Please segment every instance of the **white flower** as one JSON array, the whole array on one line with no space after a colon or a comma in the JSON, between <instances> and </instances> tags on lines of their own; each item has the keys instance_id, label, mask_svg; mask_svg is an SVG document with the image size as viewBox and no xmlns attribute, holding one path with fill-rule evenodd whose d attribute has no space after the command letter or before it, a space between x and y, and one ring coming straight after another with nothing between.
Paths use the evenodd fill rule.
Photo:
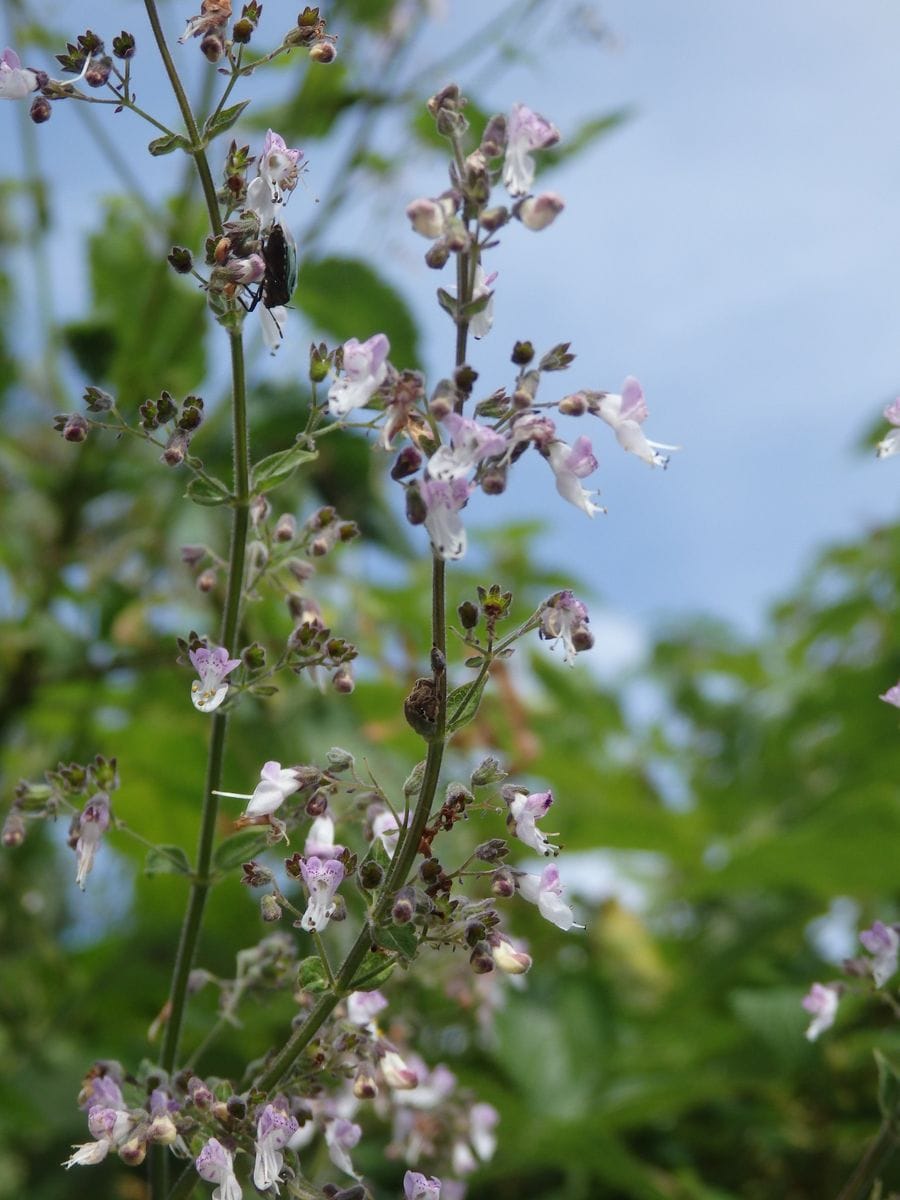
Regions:
<instances>
[{"instance_id":1,"label":"white flower","mask_svg":"<svg viewBox=\"0 0 900 1200\"><path fill-rule=\"evenodd\" d=\"M834 986L814 983L809 992L802 1000L802 1004L806 1011L812 1014L813 1018L806 1032L807 1039L812 1041L833 1025L837 1012L839 1000L839 993Z\"/></svg>"},{"instance_id":2,"label":"white flower","mask_svg":"<svg viewBox=\"0 0 900 1200\"><path fill-rule=\"evenodd\" d=\"M228 690L228 684L224 682L226 676L240 665L241 659L229 660L227 649L223 647L209 649L202 647L197 650L189 652L190 661L200 677L191 684L191 695L194 706L200 711L206 713L211 712L218 708L224 700Z\"/></svg>"},{"instance_id":3,"label":"white flower","mask_svg":"<svg viewBox=\"0 0 900 1200\"><path fill-rule=\"evenodd\" d=\"M283 1110L271 1104L266 1104L257 1122L256 1154L253 1175L254 1185L261 1191L271 1187L275 1193L279 1193L278 1181L283 1165L284 1157L281 1152L292 1136L298 1131L299 1125L295 1118Z\"/></svg>"},{"instance_id":4,"label":"white flower","mask_svg":"<svg viewBox=\"0 0 900 1200\"><path fill-rule=\"evenodd\" d=\"M307 931L321 932L326 926L335 909L334 895L344 876L344 865L337 859L323 859L314 856L308 859L301 859L300 865L302 877L309 891L309 901L306 910L300 920L300 927Z\"/></svg>"},{"instance_id":5,"label":"white flower","mask_svg":"<svg viewBox=\"0 0 900 1200\"><path fill-rule=\"evenodd\" d=\"M21 67L19 57L15 51L10 48L6 48L0 57L0 98L17 99L23 98L38 88L38 77L36 72L30 69Z\"/></svg>"},{"instance_id":6,"label":"white flower","mask_svg":"<svg viewBox=\"0 0 900 1200\"><path fill-rule=\"evenodd\" d=\"M516 875L517 888L524 899L538 906L540 914L563 931L567 931L574 927L584 928L576 925L571 908L562 900L562 888L557 867L551 864L546 867L540 876L527 873Z\"/></svg>"},{"instance_id":7,"label":"white flower","mask_svg":"<svg viewBox=\"0 0 900 1200\"><path fill-rule=\"evenodd\" d=\"M383 334L375 334L362 344L354 337L343 345L343 364L344 376L333 381L328 392L329 412L336 419L344 418L352 409L365 407L387 375L387 358L390 348L388 338Z\"/></svg>"},{"instance_id":8,"label":"white flower","mask_svg":"<svg viewBox=\"0 0 900 1200\"><path fill-rule=\"evenodd\" d=\"M474 485L468 483L463 479L455 479L451 482L426 478L419 484L419 491L426 508L425 524L435 553L444 560L458 560L465 554L467 538L459 513L467 501Z\"/></svg>"},{"instance_id":9,"label":"white flower","mask_svg":"<svg viewBox=\"0 0 900 1200\"><path fill-rule=\"evenodd\" d=\"M588 438L582 435L576 441L573 448L561 440L551 442L545 453L556 479L556 487L559 494L566 500L582 510L591 518L598 512L606 512L604 508L593 503L590 497L598 493L588 491L581 485L580 480L594 471L598 464Z\"/></svg>"},{"instance_id":10,"label":"white flower","mask_svg":"<svg viewBox=\"0 0 900 1200\"><path fill-rule=\"evenodd\" d=\"M482 1161L489 1161L494 1155L497 1144L497 1138L494 1130L499 1120L499 1114L493 1106L485 1102L478 1102L471 1107L470 1114L469 1138L476 1153Z\"/></svg>"},{"instance_id":11,"label":"white flower","mask_svg":"<svg viewBox=\"0 0 900 1200\"><path fill-rule=\"evenodd\" d=\"M301 783L295 771L288 768L282 768L279 762L272 760L265 763L260 772L260 781L256 786L247 806L246 816L268 815L276 811L287 798L300 789Z\"/></svg>"},{"instance_id":12,"label":"white flower","mask_svg":"<svg viewBox=\"0 0 900 1200\"><path fill-rule=\"evenodd\" d=\"M600 393L586 393L590 409L613 428L618 441L624 450L634 454L649 465L665 467L669 461L668 456L656 453L660 450L678 451L681 447L649 441L640 427L649 415L642 388L636 377L628 376L624 382L622 394Z\"/></svg>"},{"instance_id":13,"label":"white flower","mask_svg":"<svg viewBox=\"0 0 900 1200\"><path fill-rule=\"evenodd\" d=\"M464 479L484 458L502 455L507 447L506 437L490 428L452 411L442 421L451 434L451 445L442 444L428 461L427 470L429 478L450 483L458 479Z\"/></svg>"},{"instance_id":14,"label":"white flower","mask_svg":"<svg viewBox=\"0 0 900 1200\"><path fill-rule=\"evenodd\" d=\"M870 965L875 986L880 988L898 971L898 954L900 954L900 936L895 928L886 925L880 921L875 921L870 928L860 933L860 941L868 952L874 956Z\"/></svg>"},{"instance_id":15,"label":"white flower","mask_svg":"<svg viewBox=\"0 0 900 1200\"><path fill-rule=\"evenodd\" d=\"M270 354L274 354L279 348L284 336L284 329L287 318L287 308L281 304L270 308L261 303L257 308L263 342Z\"/></svg>"},{"instance_id":16,"label":"white flower","mask_svg":"<svg viewBox=\"0 0 900 1200\"><path fill-rule=\"evenodd\" d=\"M372 823L372 830L373 836L379 839L385 851L392 858L399 839L400 828L397 819L393 813L388 810L383 810L374 819Z\"/></svg>"},{"instance_id":17,"label":"white flower","mask_svg":"<svg viewBox=\"0 0 900 1200\"><path fill-rule=\"evenodd\" d=\"M889 457L900 452L900 416L900 397L884 409L884 416L894 428L876 445L876 455L880 458Z\"/></svg>"},{"instance_id":18,"label":"white flower","mask_svg":"<svg viewBox=\"0 0 900 1200\"><path fill-rule=\"evenodd\" d=\"M110 814L108 798L102 793L98 793L86 804L79 817L79 832L75 847L77 859L76 884L84 891L86 878L92 869L95 856L103 836L110 823Z\"/></svg>"},{"instance_id":19,"label":"white flower","mask_svg":"<svg viewBox=\"0 0 900 1200\"><path fill-rule=\"evenodd\" d=\"M365 992L353 992L347 998L347 1012L348 1018L352 1023L361 1027L370 1026L377 1014L387 1006L388 1002L378 989Z\"/></svg>"},{"instance_id":20,"label":"white flower","mask_svg":"<svg viewBox=\"0 0 900 1200\"><path fill-rule=\"evenodd\" d=\"M558 847L551 845L546 835L537 829L535 822L546 814L553 802L552 791L543 793L529 794L517 793L509 803L509 822L516 837L539 854L546 856L558 852Z\"/></svg>"},{"instance_id":21,"label":"white flower","mask_svg":"<svg viewBox=\"0 0 900 1200\"><path fill-rule=\"evenodd\" d=\"M408 1066L401 1056L395 1050L387 1050L379 1060L379 1066L386 1083L394 1090L408 1090L417 1087L419 1081L416 1071Z\"/></svg>"},{"instance_id":22,"label":"white flower","mask_svg":"<svg viewBox=\"0 0 900 1200\"><path fill-rule=\"evenodd\" d=\"M335 824L330 814L325 813L314 820L307 835L304 847L304 855L308 857L315 856L321 858L339 858L343 853L344 847L334 843Z\"/></svg>"},{"instance_id":23,"label":"white flower","mask_svg":"<svg viewBox=\"0 0 900 1200\"><path fill-rule=\"evenodd\" d=\"M301 150L288 148L281 136L269 129L264 140L262 152L259 158L259 175L247 186L247 207L258 214L262 228L267 228L278 216L289 195L297 185L303 154Z\"/></svg>"},{"instance_id":24,"label":"white flower","mask_svg":"<svg viewBox=\"0 0 900 1200\"><path fill-rule=\"evenodd\" d=\"M358 1178L349 1155L349 1150L356 1146L360 1139L362 1131L360 1126L344 1118L339 1118L328 1123L325 1129L325 1138L330 1158L333 1164L345 1173L353 1177Z\"/></svg>"},{"instance_id":25,"label":"white flower","mask_svg":"<svg viewBox=\"0 0 900 1200\"><path fill-rule=\"evenodd\" d=\"M127 1139L132 1123L128 1113L117 1109L95 1105L90 1110L88 1116L88 1127L95 1141L73 1146L74 1153L62 1164L68 1169L76 1165L95 1165L105 1159L110 1150L121 1144Z\"/></svg>"},{"instance_id":26,"label":"white flower","mask_svg":"<svg viewBox=\"0 0 900 1200\"><path fill-rule=\"evenodd\" d=\"M484 307L469 320L469 329L475 339L479 340L485 337L492 329L494 305L493 294L493 285L497 278L497 272L486 275L480 262L476 268L473 284L472 301L477 301L487 297L487 302Z\"/></svg>"},{"instance_id":27,"label":"white flower","mask_svg":"<svg viewBox=\"0 0 900 1200\"><path fill-rule=\"evenodd\" d=\"M523 196L530 190L535 177L535 164L530 152L554 146L560 139L559 130L548 120L519 103L513 106L508 125L507 142L503 174L503 182L511 196Z\"/></svg>"}]
</instances>

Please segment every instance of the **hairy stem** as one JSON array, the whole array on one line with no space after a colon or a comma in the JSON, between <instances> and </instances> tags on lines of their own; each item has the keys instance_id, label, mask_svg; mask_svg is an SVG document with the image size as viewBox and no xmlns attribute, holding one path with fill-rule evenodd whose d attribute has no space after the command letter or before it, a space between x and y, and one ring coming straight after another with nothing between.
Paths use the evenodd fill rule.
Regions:
<instances>
[{"instance_id":1,"label":"hairy stem","mask_svg":"<svg viewBox=\"0 0 900 1200\"><path fill-rule=\"evenodd\" d=\"M836 1200L866 1200L870 1195L876 1179L900 1146L900 1127L895 1119L883 1122L875 1138L869 1146L850 1178Z\"/></svg>"}]
</instances>

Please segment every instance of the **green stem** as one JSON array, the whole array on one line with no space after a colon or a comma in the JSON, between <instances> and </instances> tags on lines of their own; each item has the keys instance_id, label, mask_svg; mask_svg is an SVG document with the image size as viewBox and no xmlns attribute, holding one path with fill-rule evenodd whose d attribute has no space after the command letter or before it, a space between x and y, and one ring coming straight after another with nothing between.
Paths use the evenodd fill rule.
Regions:
<instances>
[{"instance_id":1,"label":"green stem","mask_svg":"<svg viewBox=\"0 0 900 1200\"><path fill-rule=\"evenodd\" d=\"M900 1127L894 1120L885 1120L848 1181L836 1200L867 1200L874 1184L880 1173L894 1154L900 1145Z\"/></svg>"}]
</instances>

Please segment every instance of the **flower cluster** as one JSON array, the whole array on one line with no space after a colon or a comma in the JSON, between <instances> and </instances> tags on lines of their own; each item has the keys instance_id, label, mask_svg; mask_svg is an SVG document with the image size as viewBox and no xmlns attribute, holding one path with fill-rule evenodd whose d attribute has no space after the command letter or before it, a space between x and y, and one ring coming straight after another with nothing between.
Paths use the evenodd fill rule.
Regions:
<instances>
[{"instance_id":1,"label":"flower cluster","mask_svg":"<svg viewBox=\"0 0 900 1200\"><path fill-rule=\"evenodd\" d=\"M870 977L876 989L883 989L897 972L900 963L900 925L888 925L877 919L870 928L861 932L858 939L871 957L847 960L843 965L849 977ZM833 1025L837 1015L840 998L850 985L842 981L825 984L814 983L802 1002L804 1009L813 1016L805 1034L809 1040L814 1040Z\"/></svg>"}]
</instances>

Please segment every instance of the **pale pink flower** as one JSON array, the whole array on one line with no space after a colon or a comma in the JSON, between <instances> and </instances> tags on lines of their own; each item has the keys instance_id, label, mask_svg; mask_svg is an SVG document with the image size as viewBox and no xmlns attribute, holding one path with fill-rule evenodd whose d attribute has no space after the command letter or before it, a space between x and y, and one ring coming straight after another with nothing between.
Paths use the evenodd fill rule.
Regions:
<instances>
[{"instance_id":1,"label":"pale pink flower","mask_svg":"<svg viewBox=\"0 0 900 1200\"><path fill-rule=\"evenodd\" d=\"M557 491L565 499L592 517L599 512L605 512L604 508L594 503L591 498L596 492L588 492L579 481L597 469L598 464L589 439L583 435L576 440L573 448L560 439L550 443L545 453L548 461L555 475Z\"/></svg>"},{"instance_id":2,"label":"pale pink flower","mask_svg":"<svg viewBox=\"0 0 900 1200\"><path fill-rule=\"evenodd\" d=\"M212 1193L212 1200L242 1200L242 1190L234 1171L232 1153L215 1138L210 1138L203 1147L195 1161L196 1170L203 1180L217 1184Z\"/></svg>"},{"instance_id":3,"label":"pale pink flower","mask_svg":"<svg viewBox=\"0 0 900 1200\"><path fill-rule=\"evenodd\" d=\"M900 452L900 397L884 408L884 416L894 428L889 431L876 447L876 455L880 458L889 457Z\"/></svg>"},{"instance_id":4,"label":"pale pink flower","mask_svg":"<svg viewBox=\"0 0 900 1200\"><path fill-rule=\"evenodd\" d=\"M560 140L560 133L554 124L522 104L518 103L513 106L508 123L507 142L503 173L503 182L511 196L523 196L530 190L535 177L535 166L531 151L552 147Z\"/></svg>"},{"instance_id":5,"label":"pale pink flower","mask_svg":"<svg viewBox=\"0 0 900 1200\"><path fill-rule=\"evenodd\" d=\"M875 986L880 988L898 971L898 955L900 955L900 936L895 928L876 920L870 928L860 933L860 940L866 950L873 955L870 966Z\"/></svg>"},{"instance_id":6,"label":"pale pink flower","mask_svg":"<svg viewBox=\"0 0 900 1200\"><path fill-rule=\"evenodd\" d=\"M503 454L507 445L506 436L461 414L451 412L444 417L442 423L450 433L452 443L440 445L428 461L427 470L429 478L450 483L458 479L465 479L469 473L475 469L483 459Z\"/></svg>"},{"instance_id":7,"label":"pale pink flower","mask_svg":"<svg viewBox=\"0 0 900 1200\"><path fill-rule=\"evenodd\" d=\"M806 1032L807 1039L812 1041L833 1025L839 1004L839 993L834 986L814 983L809 992L802 1000L803 1007L813 1018Z\"/></svg>"},{"instance_id":8,"label":"pale pink flower","mask_svg":"<svg viewBox=\"0 0 900 1200\"><path fill-rule=\"evenodd\" d=\"M350 339L343 345L343 376L335 379L329 388L328 399L330 415L336 419L342 419L353 409L365 407L387 376L387 356L391 347L385 334L375 334L362 344L355 338Z\"/></svg>"},{"instance_id":9,"label":"pale pink flower","mask_svg":"<svg viewBox=\"0 0 900 1200\"><path fill-rule=\"evenodd\" d=\"M226 697L229 685L223 681L241 663L240 659L229 659L227 649L223 647L209 649L202 647L189 653L190 660L200 678L191 684L191 697L195 708L204 713L212 712L219 707Z\"/></svg>"},{"instance_id":10,"label":"pale pink flower","mask_svg":"<svg viewBox=\"0 0 900 1200\"><path fill-rule=\"evenodd\" d=\"M326 1124L325 1133L325 1139L331 1161L338 1169L351 1176L357 1178L349 1153L352 1148L356 1146L360 1139L362 1132L361 1126L346 1119L340 1117Z\"/></svg>"},{"instance_id":11,"label":"pale pink flower","mask_svg":"<svg viewBox=\"0 0 900 1200\"><path fill-rule=\"evenodd\" d=\"M890 688L884 693L879 695L879 699L896 707L900 707L900 681Z\"/></svg>"},{"instance_id":12,"label":"pale pink flower","mask_svg":"<svg viewBox=\"0 0 900 1200\"><path fill-rule=\"evenodd\" d=\"M539 635L542 639L556 641L561 639L565 648L564 661L572 664L577 653L590 649L593 645L594 639L588 627L589 618L586 606L574 596L571 590L563 590L550 597L542 607Z\"/></svg>"},{"instance_id":13,"label":"pale pink flower","mask_svg":"<svg viewBox=\"0 0 900 1200\"><path fill-rule=\"evenodd\" d=\"M97 793L85 806L78 819L78 836L75 847L77 861L76 870L76 884L84 891L86 878L92 869L97 850L110 823L110 811L108 797L102 793Z\"/></svg>"},{"instance_id":14,"label":"pale pink flower","mask_svg":"<svg viewBox=\"0 0 900 1200\"><path fill-rule=\"evenodd\" d=\"M562 898L563 893L558 868L550 863L539 876L527 873L516 875L517 888L522 897L537 906L541 915L562 930L567 931L574 927L584 928L576 925L572 911Z\"/></svg>"},{"instance_id":15,"label":"pale pink flower","mask_svg":"<svg viewBox=\"0 0 900 1200\"><path fill-rule=\"evenodd\" d=\"M508 822L511 826L515 836L525 844L538 853L545 856L558 853L558 847L553 846L546 835L537 829L536 821L544 817L553 803L552 791L530 794L517 793L509 802L509 813Z\"/></svg>"},{"instance_id":16,"label":"pale pink flower","mask_svg":"<svg viewBox=\"0 0 900 1200\"><path fill-rule=\"evenodd\" d=\"M658 453L659 450L679 451L678 446L648 441L641 427L648 415L642 387L636 378L630 376L624 381L622 394L602 393L585 393L591 411L611 426L621 447L652 466L665 467L669 460L667 456Z\"/></svg>"},{"instance_id":17,"label":"pale pink flower","mask_svg":"<svg viewBox=\"0 0 900 1200\"><path fill-rule=\"evenodd\" d=\"M528 197L522 200L515 208L515 215L527 229L534 231L540 231L549 226L565 208L565 203L561 196L553 192L547 192L535 197Z\"/></svg>"},{"instance_id":18,"label":"pale pink flower","mask_svg":"<svg viewBox=\"0 0 900 1200\"><path fill-rule=\"evenodd\" d=\"M322 860L314 856L308 859L301 859L300 866L303 880L309 890L309 899L307 908L300 920L300 927L307 931L321 932L326 926L336 907L334 896L345 875L343 864L337 859Z\"/></svg>"},{"instance_id":19,"label":"pale pink flower","mask_svg":"<svg viewBox=\"0 0 900 1200\"><path fill-rule=\"evenodd\" d=\"M463 479L455 479L451 482L425 478L419 485L420 495L426 506L425 526L428 531L433 549L438 556L446 560L458 560L465 554L467 539L460 515L460 511L467 501L474 486Z\"/></svg>"},{"instance_id":20,"label":"pale pink flower","mask_svg":"<svg viewBox=\"0 0 900 1200\"><path fill-rule=\"evenodd\" d=\"M441 1188L441 1180L435 1177L428 1177L421 1173L407 1170L404 1177L404 1200L440 1200Z\"/></svg>"},{"instance_id":21,"label":"pale pink flower","mask_svg":"<svg viewBox=\"0 0 900 1200\"><path fill-rule=\"evenodd\" d=\"M0 56L0 98L17 99L22 99L39 87L38 73L30 69L21 67L20 60L16 52L10 48L6 48Z\"/></svg>"}]
</instances>

